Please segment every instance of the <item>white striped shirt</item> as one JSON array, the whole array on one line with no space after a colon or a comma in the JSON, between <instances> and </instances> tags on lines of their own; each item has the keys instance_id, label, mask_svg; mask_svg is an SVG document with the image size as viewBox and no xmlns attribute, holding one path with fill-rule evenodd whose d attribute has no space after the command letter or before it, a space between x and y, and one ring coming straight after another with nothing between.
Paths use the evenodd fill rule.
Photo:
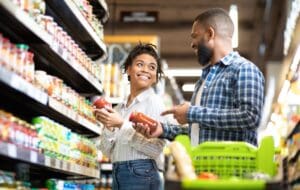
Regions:
<instances>
[{"instance_id":1,"label":"white striped shirt","mask_svg":"<svg viewBox=\"0 0 300 190\"><path fill-rule=\"evenodd\" d=\"M156 138L152 138L148 139L134 130L130 121L129 123L129 117L132 112L135 111L141 112L156 120L160 122L165 122L167 121L166 117L160 116L161 112L165 110L165 108L161 97L156 94L151 87L138 95L128 107L126 107L126 103L119 104L116 109L124 119L124 123L120 129L116 128L113 132L106 129L103 130L103 134L101 140L100 147L102 152L112 160L112 162L124 161L140 159L154 159L156 162L159 169L163 169L162 157L162 153L165 142L163 139Z\"/></svg>"}]
</instances>

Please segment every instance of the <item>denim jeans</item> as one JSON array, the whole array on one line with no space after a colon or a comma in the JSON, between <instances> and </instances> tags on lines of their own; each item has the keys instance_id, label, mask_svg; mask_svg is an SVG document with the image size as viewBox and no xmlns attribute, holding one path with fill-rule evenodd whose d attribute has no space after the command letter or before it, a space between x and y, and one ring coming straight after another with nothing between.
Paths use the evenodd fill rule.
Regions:
<instances>
[{"instance_id":1,"label":"denim jeans","mask_svg":"<svg viewBox=\"0 0 300 190\"><path fill-rule=\"evenodd\" d=\"M137 160L134 160L118 162L113 163L113 185L112 189L115 190L161 190L162 188L162 181L159 175L159 171L154 160L148 159L141 159Z\"/></svg>"}]
</instances>

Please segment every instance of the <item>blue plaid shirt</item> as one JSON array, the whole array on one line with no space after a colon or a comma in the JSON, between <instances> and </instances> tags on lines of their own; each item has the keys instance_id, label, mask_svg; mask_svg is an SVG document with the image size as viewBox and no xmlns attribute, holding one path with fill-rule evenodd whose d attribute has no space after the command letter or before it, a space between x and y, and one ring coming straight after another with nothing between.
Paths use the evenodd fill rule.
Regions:
<instances>
[{"instance_id":1,"label":"blue plaid shirt","mask_svg":"<svg viewBox=\"0 0 300 190\"><path fill-rule=\"evenodd\" d=\"M232 52L221 59L217 64L208 67L203 70L202 75L196 84L194 93L191 101L191 105L187 113L187 119L190 126L187 128L183 128L182 126L165 123L163 125L163 133L161 137L172 140L177 134L190 134L190 127L192 123L199 123L200 128L199 135L199 143L206 141L244 141L257 146L257 131L261 117L261 112L264 101L264 77L258 68L250 61L242 57L236 52ZM195 97L204 80L204 83L200 105L195 105Z\"/></svg>"}]
</instances>

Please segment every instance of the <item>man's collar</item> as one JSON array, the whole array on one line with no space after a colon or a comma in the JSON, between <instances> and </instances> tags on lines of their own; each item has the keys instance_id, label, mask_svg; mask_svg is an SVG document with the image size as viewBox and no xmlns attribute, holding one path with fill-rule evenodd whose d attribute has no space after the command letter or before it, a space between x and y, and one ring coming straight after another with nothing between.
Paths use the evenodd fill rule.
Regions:
<instances>
[{"instance_id":1,"label":"man's collar","mask_svg":"<svg viewBox=\"0 0 300 190\"><path fill-rule=\"evenodd\" d=\"M239 53L235 51L233 51L231 52L220 60L220 62L224 64L225 65L229 65L233 62L231 61L237 57L239 57Z\"/></svg>"}]
</instances>

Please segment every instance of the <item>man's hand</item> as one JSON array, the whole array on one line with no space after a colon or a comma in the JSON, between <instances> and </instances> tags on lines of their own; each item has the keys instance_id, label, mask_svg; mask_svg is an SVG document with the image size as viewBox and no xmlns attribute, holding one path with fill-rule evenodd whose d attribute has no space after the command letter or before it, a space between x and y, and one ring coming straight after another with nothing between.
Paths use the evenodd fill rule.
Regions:
<instances>
[{"instance_id":1,"label":"man's hand","mask_svg":"<svg viewBox=\"0 0 300 190\"><path fill-rule=\"evenodd\" d=\"M108 108L96 109L94 110L94 114L97 120L104 124L104 126L108 128L109 129L113 127L115 127L120 128L123 124L123 120L121 116L114 110L111 108L110 108L106 107Z\"/></svg>"},{"instance_id":2,"label":"man's hand","mask_svg":"<svg viewBox=\"0 0 300 190\"><path fill-rule=\"evenodd\" d=\"M185 102L181 104L173 107L174 108L165 111L160 114L163 116L169 114L173 114L174 118L176 119L179 124L186 124L188 122L187 119L187 112L190 106L190 103L186 102Z\"/></svg>"},{"instance_id":3,"label":"man's hand","mask_svg":"<svg viewBox=\"0 0 300 190\"><path fill-rule=\"evenodd\" d=\"M151 134L150 129L150 128L147 124L145 125L141 123L133 123L133 128L138 132L144 136L148 138L156 138L160 136L163 132L163 130L161 125L158 121L157 126L157 127Z\"/></svg>"}]
</instances>

